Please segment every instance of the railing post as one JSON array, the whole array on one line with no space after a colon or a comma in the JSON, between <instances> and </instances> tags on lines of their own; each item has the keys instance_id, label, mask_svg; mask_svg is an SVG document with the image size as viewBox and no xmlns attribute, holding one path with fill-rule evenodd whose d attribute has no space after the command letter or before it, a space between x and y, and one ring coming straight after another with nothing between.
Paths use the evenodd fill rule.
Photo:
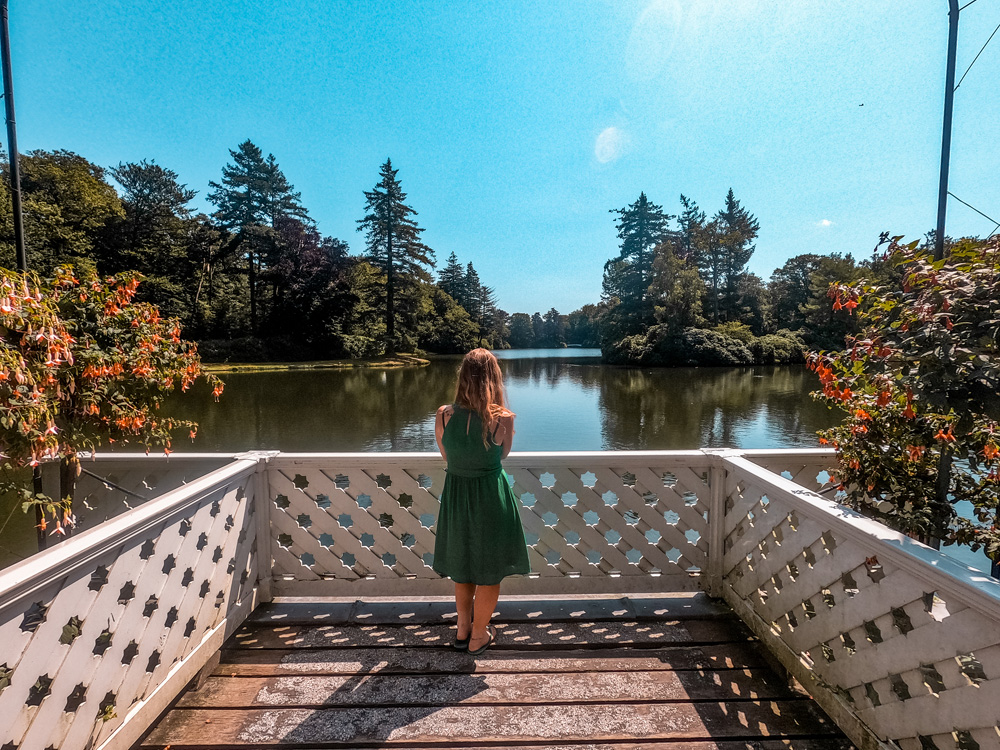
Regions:
<instances>
[{"instance_id":1,"label":"railing post","mask_svg":"<svg viewBox=\"0 0 1000 750\"><path fill-rule=\"evenodd\" d=\"M279 451L252 451L239 455L235 458L255 459L258 463L254 480L254 499L256 545L258 564L258 574L257 578L258 598L260 602L272 602L272 567L270 513L270 491L268 475L268 465L271 459L278 455Z\"/></svg>"},{"instance_id":2,"label":"railing post","mask_svg":"<svg viewBox=\"0 0 1000 750\"><path fill-rule=\"evenodd\" d=\"M742 455L742 452L730 449L703 449L704 453L710 457L711 463L709 474L710 502L708 524L708 562L706 588L709 595L716 598L723 598L724 537L727 470L726 457L734 455Z\"/></svg>"}]
</instances>

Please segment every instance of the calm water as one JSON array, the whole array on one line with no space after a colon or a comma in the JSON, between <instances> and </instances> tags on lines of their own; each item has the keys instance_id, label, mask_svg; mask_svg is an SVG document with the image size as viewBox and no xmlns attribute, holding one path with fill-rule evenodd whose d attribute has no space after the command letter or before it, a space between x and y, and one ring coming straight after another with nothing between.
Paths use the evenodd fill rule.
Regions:
<instances>
[{"instance_id":1,"label":"calm water","mask_svg":"<svg viewBox=\"0 0 1000 750\"><path fill-rule=\"evenodd\" d=\"M596 349L506 351L500 353L510 405L517 415L514 450L684 449L727 446L753 448L817 447L815 432L834 423L834 414L808 397L816 378L802 366L727 368L638 369L602 365ZM288 451L434 451L434 413L439 404L452 402L459 358L436 359L428 367L383 371L366 369L227 374L225 395L217 404L201 389L174 400L171 410L202 423L197 441L175 446L177 450L221 451L272 449Z\"/></svg>"}]
</instances>

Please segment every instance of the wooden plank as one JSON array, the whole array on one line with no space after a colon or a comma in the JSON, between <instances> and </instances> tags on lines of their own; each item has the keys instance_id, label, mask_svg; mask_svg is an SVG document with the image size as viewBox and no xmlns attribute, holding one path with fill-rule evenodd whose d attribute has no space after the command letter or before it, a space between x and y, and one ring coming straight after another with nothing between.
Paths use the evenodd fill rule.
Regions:
<instances>
[{"instance_id":1,"label":"wooden plank","mask_svg":"<svg viewBox=\"0 0 1000 750\"><path fill-rule=\"evenodd\" d=\"M529 673L389 675L371 675L362 670L356 675L323 676L319 675L297 675L249 678L210 677L200 689L186 693L176 705L182 708L238 708L272 706L338 706L500 704L553 704L631 702L730 701L738 699L771 700L792 700L798 697L769 670L727 670L720 672L701 670L667 671L594 671L578 673L534 673L532 661L525 661L523 666Z\"/></svg>"},{"instance_id":2,"label":"wooden plank","mask_svg":"<svg viewBox=\"0 0 1000 750\"><path fill-rule=\"evenodd\" d=\"M742 642L749 640L748 631L737 622L693 620L656 623L618 622L604 623L497 623L497 648L554 647L568 648L584 646L613 647L622 644L645 644ZM231 644L244 648L282 648L377 647L439 647L452 643L455 629L448 625L384 626L331 625L315 627L288 626L266 627L243 627L234 636Z\"/></svg>"},{"instance_id":3,"label":"wooden plank","mask_svg":"<svg viewBox=\"0 0 1000 750\"><path fill-rule=\"evenodd\" d=\"M491 650L478 657L449 649L403 648L388 649L374 648L254 650L226 649L222 651L222 660L213 673L220 676L275 676L287 674L354 674L361 671L369 674L480 673L526 672L529 663L532 672L644 671L683 669L700 669L713 670L758 668L767 663L754 643L728 643L722 645L678 646L650 649L610 649L593 652L579 651L563 651L556 654L534 651Z\"/></svg>"},{"instance_id":4,"label":"wooden plank","mask_svg":"<svg viewBox=\"0 0 1000 750\"><path fill-rule=\"evenodd\" d=\"M837 729L809 701L786 701L656 704L603 704L544 706L455 706L433 707L220 710L174 709L150 734L139 747L152 748L192 744L203 745L209 734L213 743L226 745L285 746L349 743L458 743L472 741L501 743L516 742L577 741L708 740L714 738L835 735Z\"/></svg>"}]
</instances>

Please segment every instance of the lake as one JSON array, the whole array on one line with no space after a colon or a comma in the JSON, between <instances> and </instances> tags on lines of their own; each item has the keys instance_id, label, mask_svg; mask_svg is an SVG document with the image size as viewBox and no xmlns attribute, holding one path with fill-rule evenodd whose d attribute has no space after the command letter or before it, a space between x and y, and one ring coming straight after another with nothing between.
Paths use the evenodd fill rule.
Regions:
<instances>
[{"instance_id":1,"label":"lake","mask_svg":"<svg viewBox=\"0 0 1000 750\"><path fill-rule=\"evenodd\" d=\"M780 448L817 447L816 431L834 424L835 414L809 396L816 377L802 366L652 369L626 368L601 364L599 349L499 351L510 406L517 415L514 450L668 450L707 447ZM427 367L381 370L367 368L226 374L226 391L218 404L204 388L172 400L171 412L202 423L197 440L177 443L174 450L223 451L270 449L289 451L435 451L434 414L439 404L452 402L460 357L434 359Z\"/></svg>"}]
</instances>

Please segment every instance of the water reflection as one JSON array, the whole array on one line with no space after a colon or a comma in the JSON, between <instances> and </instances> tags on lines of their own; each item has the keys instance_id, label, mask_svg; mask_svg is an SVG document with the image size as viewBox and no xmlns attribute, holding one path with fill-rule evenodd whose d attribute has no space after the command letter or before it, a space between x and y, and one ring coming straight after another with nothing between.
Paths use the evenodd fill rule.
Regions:
<instances>
[{"instance_id":1,"label":"water reflection","mask_svg":"<svg viewBox=\"0 0 1000 750\"><path fill-rule=\"evenodd\" d=\"M803 367L636 369L606 366L583 351L562 350L560 357L505 358L502 362L511 405L518 416L516 450L672 449L729 446L762 448L816 446L815 431L833 423L834 415L807 395L815 380ZM365 369L229 374L224 399L217 405L202 388L170 404L180 415L202 422L196 443L175 447L179 450L224 451L275 449L290 451L413 451L434 449L433 416L437 406L452 399L459 358L436 359L429 367L384 371Z\"/></svg>"}]
</instances>

